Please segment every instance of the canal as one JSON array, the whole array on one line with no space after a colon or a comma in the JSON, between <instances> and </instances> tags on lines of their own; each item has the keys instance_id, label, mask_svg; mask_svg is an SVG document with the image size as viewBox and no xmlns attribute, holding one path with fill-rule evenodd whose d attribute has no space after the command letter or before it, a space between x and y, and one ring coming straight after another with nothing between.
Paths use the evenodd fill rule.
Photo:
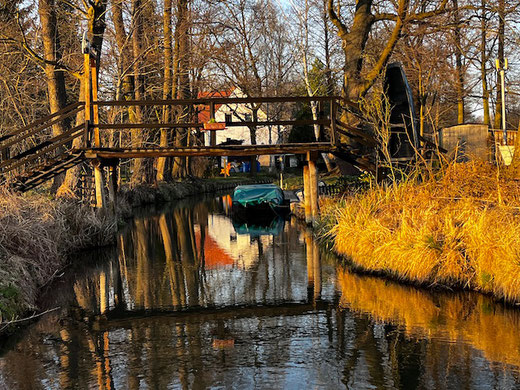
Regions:
<instances>
[{"instance_id":1,"label":"canal","mask_svg":"<svg viewBox=\"0 0 520 390\"><path fill-rule=\"evenodd\" d=\"M329 253L320 249L310 233L294 220L284 221L276 220L262 226L241 225L229 217L230 196L192 199L158 210L143 210L119 233L117 247L86 254L47 291L41 303L45 310L59 307L7 342L0 358L0 388L13 389L248 389L252 388L275 389L416 389L511 389L520 387L520 310L499 304L480 294L421 290L375 277L356 274Z\"/></svg>"}]
</instances>

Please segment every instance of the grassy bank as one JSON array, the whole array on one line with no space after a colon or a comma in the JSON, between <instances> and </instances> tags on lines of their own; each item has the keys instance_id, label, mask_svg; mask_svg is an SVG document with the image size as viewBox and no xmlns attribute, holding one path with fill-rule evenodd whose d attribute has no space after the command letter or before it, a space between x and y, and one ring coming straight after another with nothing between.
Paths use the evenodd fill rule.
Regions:
<instances>
[{"instance_id":1,"label":"grassy bank","mask_svg":"<svg viewBox=\"0 0 520 390\"><path fill-rule=\"evenodd\" d=\"M321 230L327 231L337 253L350 258L355 266L365 270L384 274L405 281L423 285L436 285L467 288L488 293L511 302L520 302L520 189L519 182L488 164L456 164L449 167L440 175L420 184L410 181L387 187L377 187L358 195L340 200L325 200L322 204Z\"/></svg>"},{"instance_id":2,"label":"grassy bank","mask_svg":"<svg viewBox=\"0 0 520 390\"><path fill-rule=\"evenodd\" d=\"M105 216L77 202L66 200L52 200L42 195L22 196L0 189L0 314L2 322L10 321L34 308L39 289L46 284L67 264L69 255L74 251L89 247L109 244L114 236L116 225L113 217Z\"/></svg>"}]
</instances>

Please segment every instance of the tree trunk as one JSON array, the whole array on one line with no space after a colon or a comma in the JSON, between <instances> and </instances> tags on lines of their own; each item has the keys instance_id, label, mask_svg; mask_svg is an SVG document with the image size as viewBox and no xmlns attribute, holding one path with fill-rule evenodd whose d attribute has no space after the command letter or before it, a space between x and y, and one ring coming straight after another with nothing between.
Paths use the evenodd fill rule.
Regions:
<instances>
[{"instance_id":1,"label":"tree trunk","mask_svg":"<svg viewBox=\"0 0 520 390\"><path fill-rule=\"evenodd\" d=\"M190 89L189 68L189 28L190 24L189 17L189 0L179 0L177 4L176 42L174 55L177 62L177 69L178 81L174 79L174 83L177 83L178 99L187 99L191 97ZM178 177L184 177L187 175L186 166L186 159L182 158L175 158L171 176ZM187 146L187 134L189 129L176 128L175 146ZM178 117L178 122L187 123L189 119L189 108L184 106Z\"/></svg>"},{"instance_id":2,"label":"tree trunk","mask_svg":"<svg viewBox=\"0 0 520 390\"><path fill-rule=\"evenodd\" d=\"M503 67L505 58L504 52L505 42L505 0L499 0L498 3L499 25L498 30L498 52L497 56L500 67ZM500 78L497 83L497 91L496 106L494 122L494 129L501 129L502 117L502 107L501 94L502 90L500 80Z\"/></svg>"},{"instance_id":3,"label":"tree trunk","mask_svg":"<svg viewBox=\"0 0 520 390\"><path fill-rule=\"evenodd\" d=\"M458 113L457 120L458 124L464 124L464 81L463 58L461 36L460 17L459 13L458 0L453 0L454 13L455 23L454 35L455 39L456 63L456 81L457 103Z\"/></svg>"},{"instance_id":4,"label":"tree trunk","mask_svg":"<svg viewBox=\"0 0 520 390\"><path fill-rule=\"evenodd\" d=\"M132 46L134 58L133 61L134 85L134 96L137 101L143 99L143 85L141 75L143 29L142 6L141 0L132 0L132 17L133 23ZM132 164L132 173L131 180L132 186L144 182L144 172L142 159L133 159ZM131 132L131 144L132 148L137 148L142 147L144 136L144 129L133 129ZM139 105L132 108L129 120L134 123L142 123L142 109Z\"/></svg>"},{"instance_id":5,"label":"tree trunk","mask_svg":"<svg viewBox=\"0 0 520 390\"><path fill-rule=\"evenodd\" d=\"M172 0L164 0L163 29L164 51L163 99L167 100L171 97L172 71L172 35L171 20ZM166 157L158 158L157 167L157 172L156 181L165 181L166 165ZM168 128L163 129L161 129L160 142L161 147L168 147ZM164 123L170 122L170 106L163 106L162 119Z\"/></svg>"},{"instance_id":6,"label":"tree trunk","mask_svg":"<svg viewBox=\"0 0 520 390\"><path fill-rule=\"evenodd\" d=\"M482 88L483 104L483 111L484 124L489 125L491 124L490 119L490 112L489 101L490 95L487 83L487 71L486 67L488 58L486 49L486 45L487 37L486 39L487 29L486 0L481 0L481 37L480 52L481 68L480 66Z\"/></svg>"},{"instance_id":7,"label":"tree trunk","mask_svg":"<svg viewBox=\"0 0 520 390\"><path fill-rule=\"evenodd\" d=\"M59 62L62 56L57 21L55 0L40 0L38 8L42 30L42 36L44 52L44 57L46 61ZM67 106L67 95L64 75L63 71L58 71L54 65L47 63L45 65L45 71L47 82L48 97L50 110L51 115ZM65 132L70 123L67 121L61 121L53 125L53 136L57 136ZM51 191L55 192L64 180L64 175L60 175L54 178ZM59 148L58 153L64 152Z\"/></svg>"}]
</instances>

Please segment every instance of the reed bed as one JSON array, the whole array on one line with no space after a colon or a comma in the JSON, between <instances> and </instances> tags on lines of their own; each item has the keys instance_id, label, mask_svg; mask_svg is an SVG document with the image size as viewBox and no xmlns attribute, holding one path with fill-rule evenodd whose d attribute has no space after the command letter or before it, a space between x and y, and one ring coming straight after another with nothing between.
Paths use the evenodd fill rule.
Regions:
<instances>
[{"instance_id":1,"label":"reed bed","mask_svg":"<svg viewBox=\"0 0 520 390\"><path fill-rule=\"evenodd\" d=\"M77 202L66 200L53 200L40 195L28 196L21 196L2 189L0 193L0 320L8 321L25 311L34 308L38 290L52 279L68 263L68 257L72 252L89 247L105 245L112 241L117 227L114 218L97 212Z\"/></svg>"},{"instance_id":2,"label":"reed bed","mask_svg":"<svg viewBox=\"0 0 520 390\"><path fill-rule=\"evenodd\" d=\"M398 279L418 284L468 288L488 293L511 302L520 302L520 182L505 171L484 163L468 163L464 164L452 164L437 176L418 184L414 179L388 186L378 186L358 195L337 201L327 201L321 206L324 213L323 225L337 252L350 258L355 265L365 270L386 274Z\"/></svg>"}]
</instances>

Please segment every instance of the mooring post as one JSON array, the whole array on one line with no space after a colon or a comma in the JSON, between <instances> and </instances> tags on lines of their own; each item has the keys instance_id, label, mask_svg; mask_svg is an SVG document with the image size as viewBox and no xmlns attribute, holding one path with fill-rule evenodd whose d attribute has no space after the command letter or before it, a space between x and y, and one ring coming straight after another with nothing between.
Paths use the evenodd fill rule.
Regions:
<instances>
[{"instance_id":1,"label":"mooring post","mask_svg":"<svg viewBox=\"0 0 520 390\"><path fill-rule=\"evenodd\" d=\"M310 185L309 170L309 166L304 164L303 171L304 193L304 203L305 217L305 221L308 225L312 223L311 204Z\"/></svg>"},{"instance_id":2,"label":"mooring post","mask_svg":"<svg viewBox=\"0 0 520 390\"><path fill-rule=\"evenodd\" d=\"M313 226L318 219L319 210L318 201L318 175L316 163L316 157L315 153L309 152L307 154L308 165L308 169L310 202L311 214L310 222Z\"/></svg>"}]
</instances>

